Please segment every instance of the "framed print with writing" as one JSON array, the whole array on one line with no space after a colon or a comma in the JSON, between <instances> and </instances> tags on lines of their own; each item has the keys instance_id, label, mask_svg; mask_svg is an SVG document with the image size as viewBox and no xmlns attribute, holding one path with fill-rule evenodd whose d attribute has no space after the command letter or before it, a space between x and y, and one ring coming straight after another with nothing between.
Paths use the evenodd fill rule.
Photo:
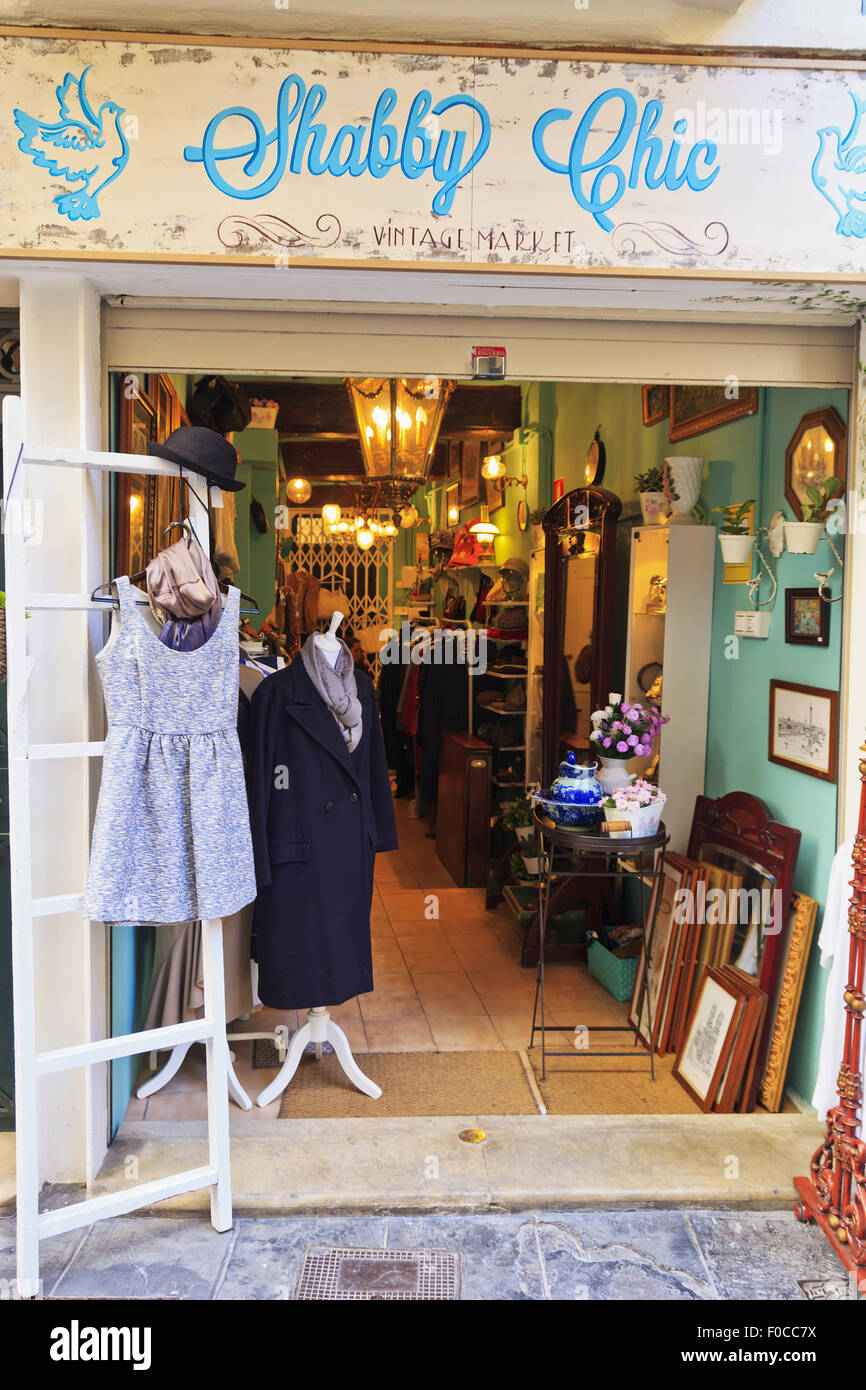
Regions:
<instances>
[{"instance_id":1,"label":"framed print with writing","mask_svg":"<svg viewBox=\"0 0 866 1390\"><path fill-rule=\"evenodd\" d=\"M709 1112L715 1102L746 1003L745 994L716 968L708 966L700 980L694 1004L676 1060L673 1074L704 1112Z\"/></svg>"},{"instance_id":2,"label":"framed print with writing","mask_svg":"<svg viewBox=\"0 0 866 1390\"><path fill-rule=\"evenodd\" d=\"M785 641L789 644L821 646L826 648L829 642L830 604L823 601L817 588L785 589Z\"/></svg>"},{"instance_id":3,"label":"framed print with writing","mask_svg":"<svg viewBox=\"0 0 866 1390\"><path fill-rule=\"evenodd\" d=\"M768 760L832 783L836 780L838 725L838 691L774 680L770 680Z\"/></svg>"}]
</instances>

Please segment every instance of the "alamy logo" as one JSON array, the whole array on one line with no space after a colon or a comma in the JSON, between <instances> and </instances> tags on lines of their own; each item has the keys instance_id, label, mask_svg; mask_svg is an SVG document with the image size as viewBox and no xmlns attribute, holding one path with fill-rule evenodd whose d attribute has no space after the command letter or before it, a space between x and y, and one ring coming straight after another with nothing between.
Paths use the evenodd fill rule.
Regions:
<instances>
[{"instance_id":1,"label":"alamy logo","mask_svg":"<svg viewBox=\"0 0 866 1390\"><path fill-rule=\"evenodd\" d=\"M85 91L85 79L91 67L86 67L78 79L68 72L56 91L60 120L42 120L18 109L13 110L15 124L22 133L17 147L32 159L37 168L46 169L50 175L73 185L73 190L56 195L53 200L59 212L71 221L93 219L102 215L97 196L122 173L129 159L129 145L121 123L125 108L107 100L95 112Z\"/></svg>"},{"instance_id":2,"label":"alamy logo","mask_svg":"<svg viewBox=\"0 0 866 1390\"><path fill-rule=\"evenodd\" d=\"M68 1327L59 1326L52 1329L49 1353L53 1361L116 1361L132 1362L134 1370L148 1370L151 1366L151 1343L152 1333L150 1327L105 1327L81 1326L78 1320L72 1320Z\"/></svg>"}]
</instances>

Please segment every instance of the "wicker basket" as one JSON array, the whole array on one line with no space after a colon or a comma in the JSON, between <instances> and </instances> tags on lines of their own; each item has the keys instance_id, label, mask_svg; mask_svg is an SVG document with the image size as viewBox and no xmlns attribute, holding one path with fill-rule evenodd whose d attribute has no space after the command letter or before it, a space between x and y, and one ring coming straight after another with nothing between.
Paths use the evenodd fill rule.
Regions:
<instances>
[{"instance_id":1,"label":"wicker basket","mask_svg":"<svg viewBox=\"0 0 866 1390\"><path fill-rule=\"evenodd\" d=\"M614 955L598 941L592 941L588 947L587 958L590 973L599 981L618 1002L625 1002L630 999L633 991L639 957L620 958Z\"/></svg>"}]
</instances>

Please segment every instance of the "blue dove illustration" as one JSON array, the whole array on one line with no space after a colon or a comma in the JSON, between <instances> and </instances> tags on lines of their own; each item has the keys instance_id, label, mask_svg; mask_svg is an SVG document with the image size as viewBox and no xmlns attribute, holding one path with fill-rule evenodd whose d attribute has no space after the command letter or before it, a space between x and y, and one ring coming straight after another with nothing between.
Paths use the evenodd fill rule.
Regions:
<instances>
[{"instance_id":1,"label":"blue dove illustration","mask_svg":"<svg viewBox=\"0 0 866 1390\"><path fill-rule=\"evenodd\" d=\"M836 232L843 236L866 237L866 143L856 144L866 107L866 101L850 92L854 107L854 114L850 128L843 137L838 126L818 130L819 148L812 165L812 180L818 190L832 206L837 215Z\"/></svg>"},{"instance_id":2,"label":"blue dove illustration","mask_svg":"<svg viewBox=\"0 0 866 1390\"><path fill-rule=\"evenodd\" d=\"M31 157L36 167L47 169L50 175L77 186L71 191L59 194L53 200L61 214L72 220L89 220L101 216L98 195L120 175L129 160L129 145L120 123L125 109L111 101L104 102L95 114L85 92L85 79L90 69L88 65L77 79L69 72L55 91L60 111L60 121L41 121L18 109L13 110L15 124L22 133L17 148Z\"/></svg>"}]
</instances>

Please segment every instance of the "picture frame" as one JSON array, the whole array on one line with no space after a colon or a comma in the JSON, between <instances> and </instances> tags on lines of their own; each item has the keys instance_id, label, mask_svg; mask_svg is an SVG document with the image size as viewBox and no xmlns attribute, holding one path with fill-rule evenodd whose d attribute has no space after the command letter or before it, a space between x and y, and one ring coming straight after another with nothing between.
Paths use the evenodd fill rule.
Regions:
<instances>
[{"instance_id":1,"label":"picture frame","mask_svg":"<svg viewBox=\"0 0 866 1390\"><path fill-rule=\"evenodd\" d=\"M838 691L772 679L770 683L768 757L770 762L834 783L837 775L838 713Z\"/></svg>"},{"instance_id":2,"label":"picture frame","mask_svg":"<svg viewBox=\"0 0 866 1390\"><path fill-rule=\"evenodd\" d=\"M748 1096L747 1074L751 1072L757 1060L756 1042L766 1009L767 997L759 987L756 980L734 966L726 965L720 968L720 972L737 989L741 990L745 997L745 1005L725 1069L715 1099L713 1109L719 1113L733 1113L739 1101L744 1106Z\"/></svg>"},{"instance_id":3,"label":"picture frame","mask_svg":"<svg viewBox=\"0 0 866 1390\"><path fill-rule=\"evenodd\" d=\"M459 476L447 481L445 488L445 525L449 528L456 527L459 523L460 497L460 481ZM452 515L453 511L457 515Z\"/></svg>"},{"instance_id":4,"label":"picture frame","mask_svg":"<svg viewBox=\"0 0 866 1390\"><path fill-rule=\"evenodd\" d=\"M668 385L642 385L642 421L644 426L653 425L668 417L670 406L670 389Z\"/></svg>"},{"instance_id":5,"label":"picture frame","mask_svg":"<svg viewBox=\"0 0 866 1390\"><path fill-rule=\"evenodd\" d=\"M661 876L653 880L646 921L652 922L655 914L651 939L642 944L629 1011L628 1020L646 1046L662 1052L662 1039L666 1034L667 1011L671 995L671 986L677 974L676 967L684 924L677 920L675 909L676 895L690 877L689 867L676 857L668 855L662 867ZM644 993L643 982L646 968L645 951L649 959L649 984Z\"/></svg>"},{"instance_id":6,"label":"picture frame","mask_svg":"<svg viewBox=\"0 0 866 1390\"><path fill-rule=\"evenodd\" d=\"M759 1100L766 1110L777 1113L781 1108L790 1054L819 905L815 899L795 891L792 897L778 999L775 1016L771 1021L771 1032L766 1064L759 1091Z\"/></svg>"},{"instance_id":7,"label":"picture frame","mask_svg":"<svg viewBox=\"0 0 866 1390\"><path fill-rule=\"evenodd\" d=\"M745 993L715 967L707 967L700 980L694 1003L672 1073L705 1114L712 1110L746 1006Z\"/></svg>"},{"instance_id":8,"label":"picture frame","mask_svg":"<svg viewBox=\"0 0 866 1390\"><path fill-rule=\"evenodd\" d=\"M827 648L829 644L829 634L831 605L823 601L818 588L790 588L785 590L785 640L786 644L815 646Z\"/></svg>"},{"instance_id":9,"label":"picture frame","mask_svg":"<svg viewBox=\"0 0 866 1390\"><path fill-rule=\"evenodd\" d=\"M757 412L759 400L758 387L741 387L736 398L728 400L725 386L698 385L678 386L670 387L669 440L674 443L702 434L738 419L747 417Z\"/></svg>"},{"instance_id":10,"label":"picture frame","mask_svg":"<svg viewBox=\"0 0 866 1390\"><path fill-rule=\"evenodd\" d=\"M505 490L496 479L489 479L483 478L484 494L489 516L505 506ZM480 466L483 466L484 460L492 454L502 455L506 446L505 441L493 441L484 443L481 447L481 455Z\"/></svg>"},{"instance_id":11,"label":"picture frame","mask_svg":"<svg viewBox=\"0 0 866 1390\"><path fill-rule=\"evenodd\" d=\"M480 442L476 440L463 440L461 450L460 485L460 507L461 511L477 505L480 500L480 485L481 481L480 470L481 463L480 450Z\"/></svg>"},{"instance_id":12,"label":"picture frame","mask_svg":"<svg viewBox=\"0 0 866 1390\"><path fill-rule=\"evenodd\" d=\"M807 489L810 484L820 485L826 476L836 476L844 485L846 477L846 455L847 427L831 405L803 415L787 446L785 456L784 489L786 499L797 521L803 521L803 504L808 501Z\"/></svg>"}]
</instances>

